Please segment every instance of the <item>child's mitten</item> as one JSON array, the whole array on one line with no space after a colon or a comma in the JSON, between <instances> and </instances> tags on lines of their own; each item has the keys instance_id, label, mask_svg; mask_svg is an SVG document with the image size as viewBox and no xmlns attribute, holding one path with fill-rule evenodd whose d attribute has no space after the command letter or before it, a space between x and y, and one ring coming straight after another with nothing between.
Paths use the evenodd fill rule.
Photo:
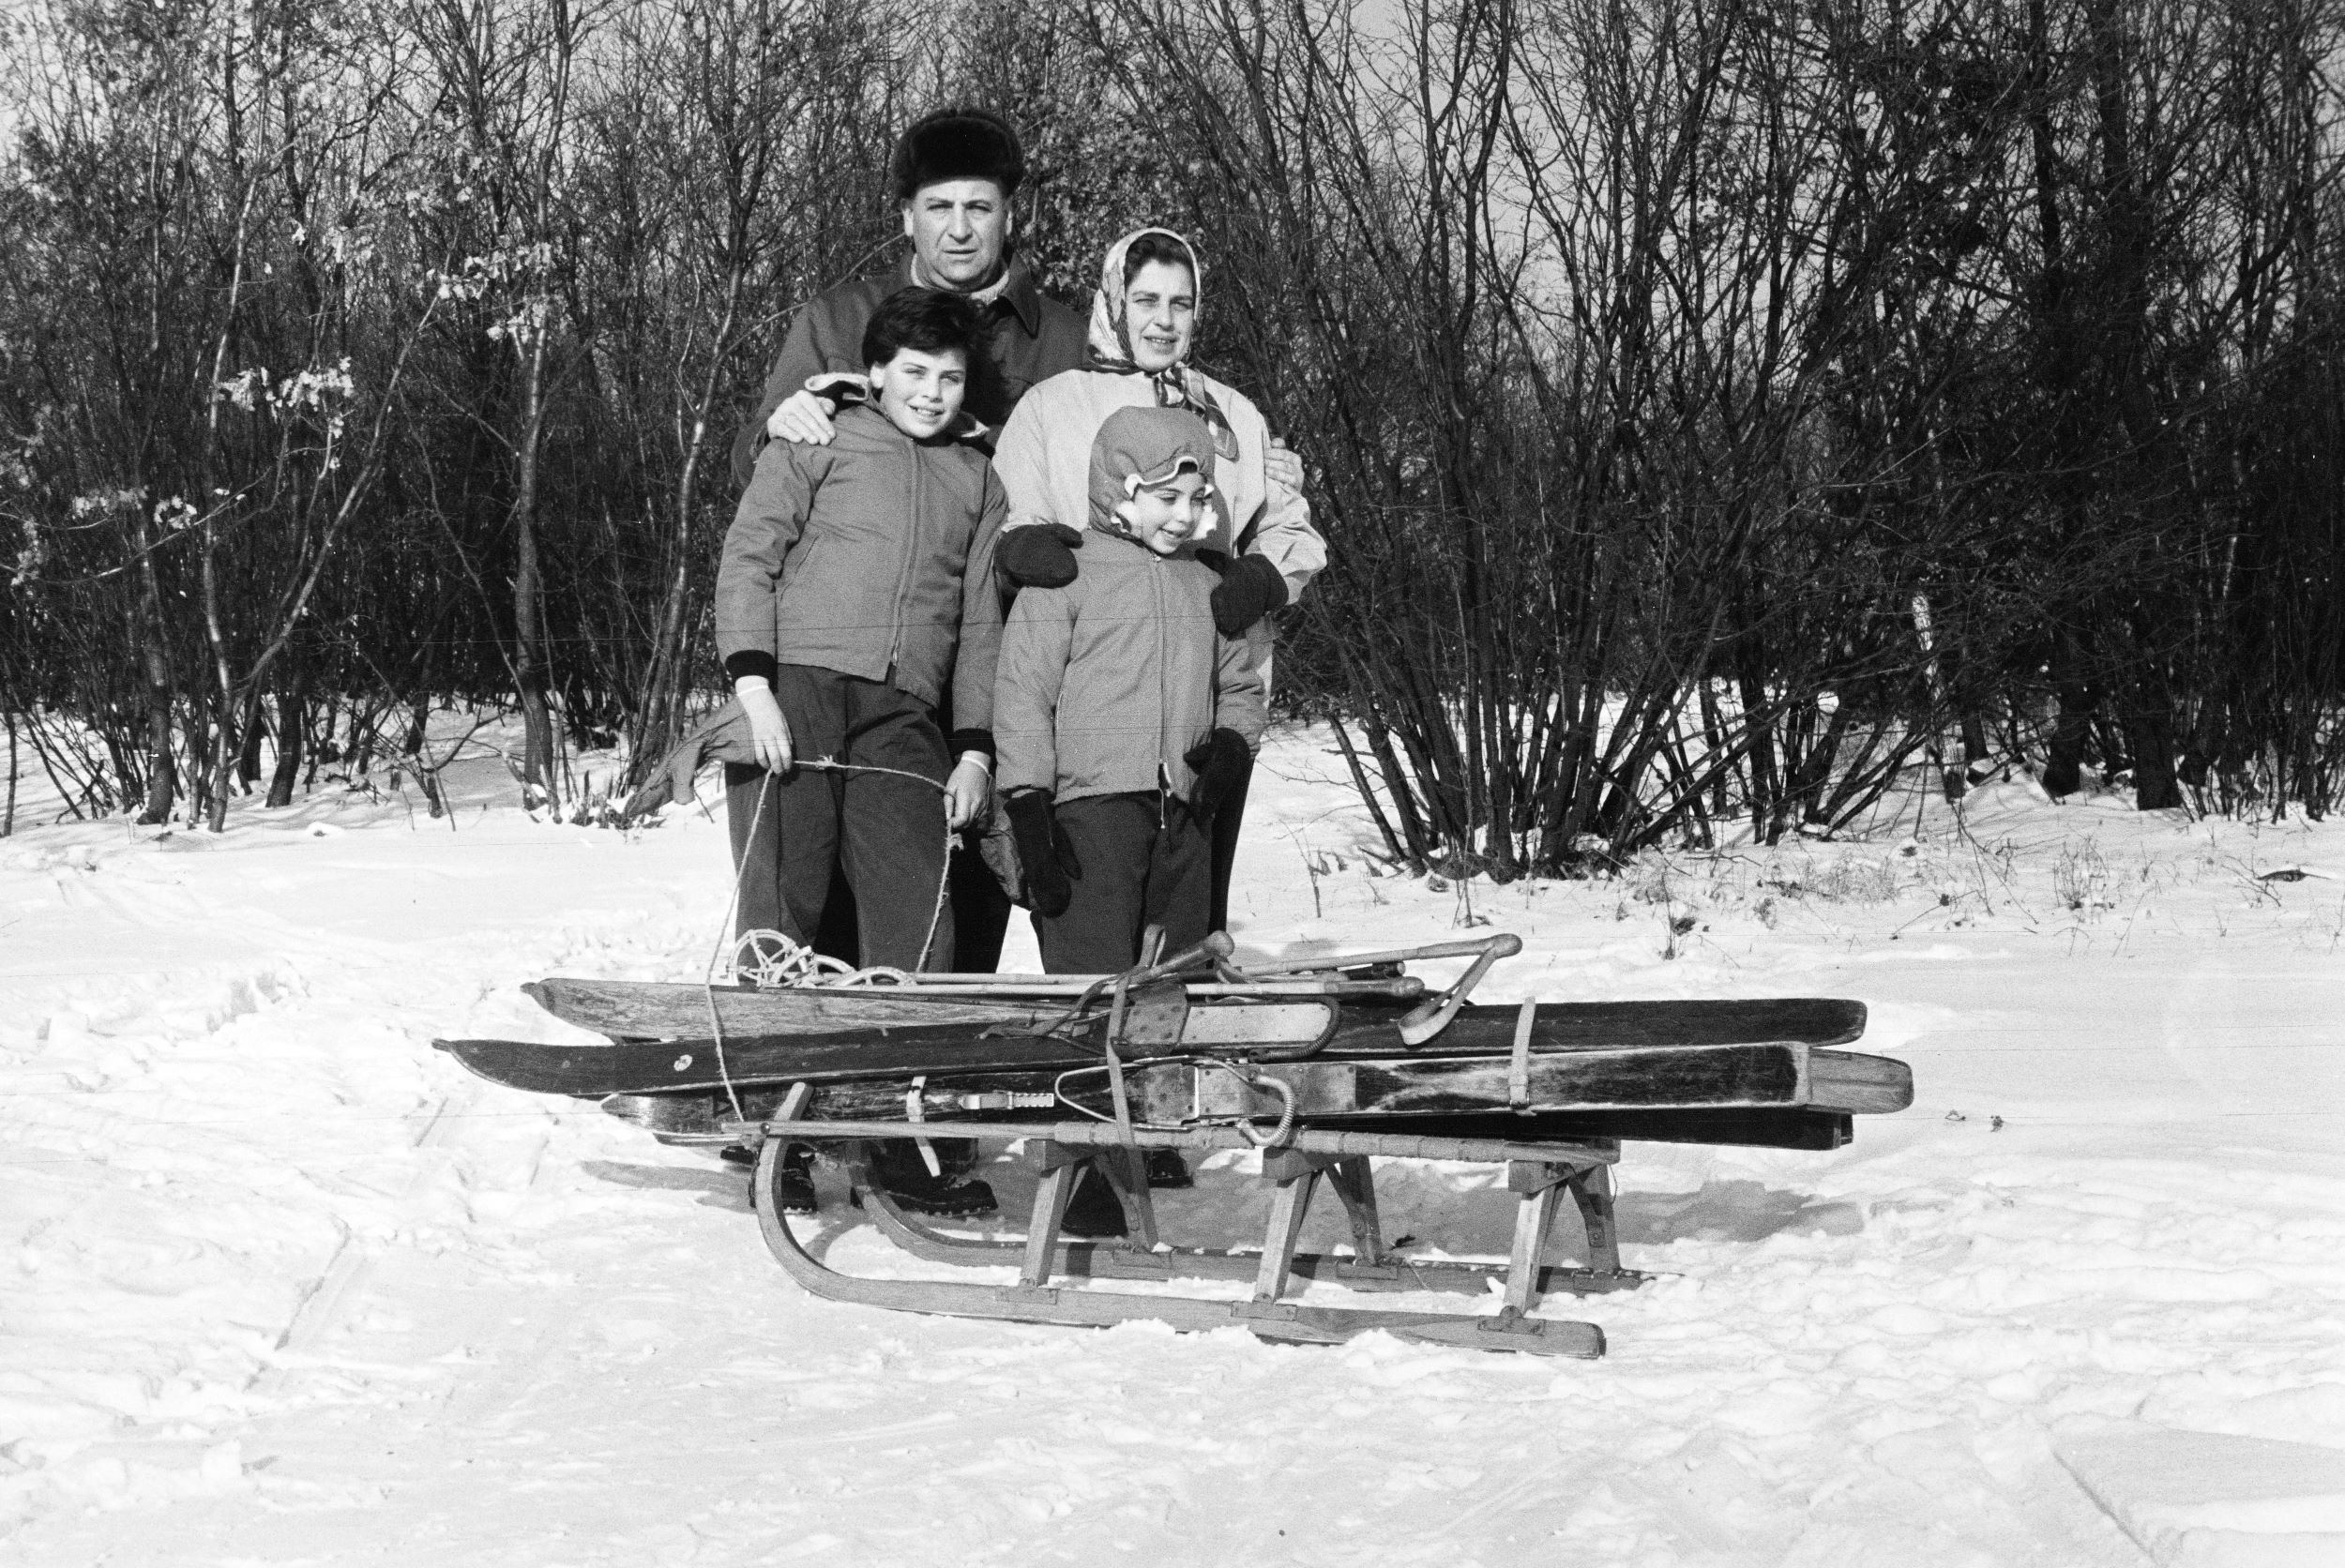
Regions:
<instances>
[{"instance_id":1,"label":"child's mitten","mask_svg":"<svg viewBox=\"0 0 2345 1568\"><path fill-rule=\"evenodd\" d=\"M1024 789L1007 796L1005 805L1021 868L1026 905L1036 914L1051 918L1064 913L1072 900L1071 878L1081 874L1072 849L1055 822L1053 795L1048 791Z\"/></svg>"},{"instance_id":2,"label":"child's mitten","mask_svg":"<svg viewBox=\"0 0 2345 1568\"><path fill-rule=\"evenodd\" d=\"M1020 587L1056 588L1074 582L1079 571L1073 551L1083 544L1081 532L1063 523L1035 523L1003 532L996 555L1000 572Z\"/></svg>"},{"instance_id":3,"label":"child's mitten","mask_svg":"<svg viewBox=\"0 0 2345 1568\"><path fill-rule=\"evenodd\" d=\"M1242 736L1228 728L1215 728L1204 740L1185 754L1184 761L1198 776L1190 799L1191 813L1201 827L1209 827L1216 814L1232 799L1247 778L1251 765L1251 749Z\"/></svg>"},{"instance_id":4,"label":"child's mitten","mask_svg":"<svg viewBox=\"0 0 2345 1568\"><path fill-rule=\"evenodd\" d=\"M1228 564L1211 595L1210 603L1217 628L1224 637L1239 637L1266 614L1288 604L1290 596L1285 579L1268 560L1259 555L1245 555Z\"/></svg>"}]
</instances>

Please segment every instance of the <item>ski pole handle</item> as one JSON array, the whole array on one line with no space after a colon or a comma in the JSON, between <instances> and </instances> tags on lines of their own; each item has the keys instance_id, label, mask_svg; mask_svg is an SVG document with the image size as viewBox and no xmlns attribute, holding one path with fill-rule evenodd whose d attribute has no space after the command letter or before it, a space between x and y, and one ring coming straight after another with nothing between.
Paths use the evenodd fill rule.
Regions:
<instances>
[{"instance_id":1,"label":"ski pole handle","mask_svg":"<svg viewBox=\"0 0 2345 1568\"><path fill-rule=\"evenodd\" d=\"M1214 931L1193 946L1143 971L1133 978L1132 985L1142 985L1230 957L1234 952L1233 942L1225 931Z\"/></svg>"}]
</instances>

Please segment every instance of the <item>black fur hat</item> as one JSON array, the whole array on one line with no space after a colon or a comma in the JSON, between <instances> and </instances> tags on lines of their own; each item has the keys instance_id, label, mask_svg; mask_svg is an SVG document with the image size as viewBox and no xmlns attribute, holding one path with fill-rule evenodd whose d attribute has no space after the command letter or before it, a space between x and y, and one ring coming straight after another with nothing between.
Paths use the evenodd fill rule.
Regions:
<instances>
[{"instance_id":1,"label":"black fur hat","mask_svg":"<svg viewBox=\"0 0 2345 1568\"><path fill-rule=\"evenodd\" d=\"M959 179L988 179L999 184L1006 197L1015 192L1024 174L1023 154L1018 136L1006 120L990 111L975 108L957 108L931 113L914 123L900 137L890 161L890 180L897 201L908 202L925 186Z\"/></svg>"}]
</instances>

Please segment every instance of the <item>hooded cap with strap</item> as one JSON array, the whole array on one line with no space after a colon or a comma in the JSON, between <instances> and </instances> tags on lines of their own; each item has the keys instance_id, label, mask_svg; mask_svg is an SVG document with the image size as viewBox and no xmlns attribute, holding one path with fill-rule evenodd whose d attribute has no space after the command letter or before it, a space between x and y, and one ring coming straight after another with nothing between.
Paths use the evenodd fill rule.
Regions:
<instances>
[{"instance_id":1,"label":"hooded cap with strap","mask_svg":"<svg viewBox=\"0 0 2345 1568\"><path fill-rule=\"evenodd\" d=\"M1163 236L1187 256L1202 310L1203 268L1195 249L1184 236L1164 228L1150 227L1132 232L1112 244L1103 259L1100 284L1095 294L1083 368L1109 373L1145 377L1154 385L1157 406L1187 408L1203 421L1211 432L1215 450L1227 459L1238 456L1234 433L1225 413L1201 379L1188 368L1186 350L1181 360L1161 370L1148 371L1139 367L1130 339L1125 272L1127 259L1133 244L1145 235Z\"/></svg>"},{"instance_id":2,"label":"hooded cap with strap","mask_svg":"<svg viewBox=\"0 0 2345 1568\"><path fill-rule=\"evenodd\" d=\"M1215 461L1212 436L1203 420L1188 408L1133 406L1110 415L1094 438L1089 476L1090 529L1106 534L1129 536L1131 531L1117 509L1142 487L1170 481L1185 468L1196 471L1207 486L1205 494L1215 508L1224 539L1227 535L1227 505L1213 487Z\"/></svg>"}]
</instances>

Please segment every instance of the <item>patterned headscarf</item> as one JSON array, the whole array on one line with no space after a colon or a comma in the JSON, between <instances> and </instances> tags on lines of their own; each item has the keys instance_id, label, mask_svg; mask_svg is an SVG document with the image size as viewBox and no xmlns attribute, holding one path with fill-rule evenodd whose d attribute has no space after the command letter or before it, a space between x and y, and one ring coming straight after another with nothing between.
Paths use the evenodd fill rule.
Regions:
<instances>
[{"instance_id":1,"label":"patterned headscarf","mask_svg":"<svg viewBox=\"0 0 2345 1568\"><path fill-rule=\"evenodd\" d=\"M1095 294L1084 368L1097 371L1146 376L1155 387L1157 406L1187 408L1203 420L1211 432L1215 449L1224 460L1234 460L1238 455L1234 432L1226 415L1199 377L1183 360L1160 371L1143 371L1136 362L1127 320L1125 265L1131 245L1145 234L1168 237L1187 255L1202 307L1203 269L1194 248L1185 237L1170 230L1150 227L1122 236L1108 249L1103 261L1100 284Z\"/></svg>"}]
</instances>

